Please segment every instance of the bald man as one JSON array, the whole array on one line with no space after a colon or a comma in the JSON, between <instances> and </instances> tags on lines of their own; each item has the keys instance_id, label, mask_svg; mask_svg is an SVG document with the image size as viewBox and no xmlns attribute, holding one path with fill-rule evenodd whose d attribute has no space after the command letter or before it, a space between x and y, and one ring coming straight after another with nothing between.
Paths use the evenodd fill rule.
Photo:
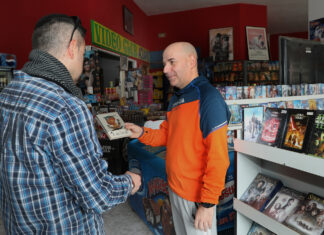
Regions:
<instances>
[{"instance_id":1,"label":"bald man","mask_svg":"<svg viewBox=\"0 0 324 235\"><path fill-rule=\"evenodd\" d=\"M156 130L140 127L128 122L125 127L132 131L132 138L137 138L142 143L153 146L167 146L166 161L166 170L169 187L169 193L175 230L177 234L197 235L204 234L217 234L216 217L216 206L225 184L225 177L229 163L227 144L227 127L230 117L230 113L226 104L218 91L209 82L205 77L198 75L197 60L197 54L195 48L189 42L177 42L170 45L165 49L163 54L164 72L171 85L178 89L171 99L168 107L166 120L160 125L160 129Z\"/></svg>"}]
</instances>

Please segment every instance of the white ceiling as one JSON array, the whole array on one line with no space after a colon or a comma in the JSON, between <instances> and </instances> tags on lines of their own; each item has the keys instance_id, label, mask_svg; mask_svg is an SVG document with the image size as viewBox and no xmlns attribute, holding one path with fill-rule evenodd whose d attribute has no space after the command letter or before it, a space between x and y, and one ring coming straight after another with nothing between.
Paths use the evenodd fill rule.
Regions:
<instances>
[{"instance_id":1,"label":"white ceiling","mask_svg":"<svg viewBox=\"0 0 324 235\"><path fill-rule=\"evenodd\" d=\"M208 7L231 4L238 3L242 3L263 5L267 5L268 25L268 30L270 34L301 32L308 32L308 0L133 0L137 5L140 8L148 15L155 15L189 10Z\"/></svg>"}]
</instances>

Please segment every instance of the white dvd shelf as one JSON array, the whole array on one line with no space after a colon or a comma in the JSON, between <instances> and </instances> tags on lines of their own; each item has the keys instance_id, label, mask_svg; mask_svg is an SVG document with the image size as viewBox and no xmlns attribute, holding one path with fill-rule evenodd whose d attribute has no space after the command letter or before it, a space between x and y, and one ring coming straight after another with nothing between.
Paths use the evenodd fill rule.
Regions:
<instances>
[{"instance_id":1,"label":"white dvd shelf","mask_svg":"<svg viewBox=\"0 0 324 235\"><path fill-rule=\"evenodd\" d=\"M236 173L237 187L237 198L234 198L233 208L237 211L236 224L236 235L247 234L251 226L253 221L258 223L276 234L298 234L297 232L276 221L259 211L239 200L242 195L258 173L261 173L281 180L285 186L292 188L299 191L307 193L311 192L324 197L324 159L319 158L278 148L268 146L257 143L245 141L239 139L235 139L234 144L234 148L237 153L237 169Z\"/></svg>"}]
</instances>

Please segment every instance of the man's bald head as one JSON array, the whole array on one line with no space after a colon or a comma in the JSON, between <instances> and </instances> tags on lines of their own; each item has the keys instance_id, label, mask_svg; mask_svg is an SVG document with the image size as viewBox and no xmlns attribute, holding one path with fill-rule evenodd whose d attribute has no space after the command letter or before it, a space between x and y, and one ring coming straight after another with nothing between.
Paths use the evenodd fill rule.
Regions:
<instances>
[{"instance_id":1,"label":"man's bald head","mask_svg":"<svg viewBox=\"0 0 324 235\"><path fill-rule=\"evenodd\" d=\"M192 44L188 42L177 42L170 44L165 50L165 51L170 50L178 50L178 51L183 53L187 55L193 55L197 60L197 54L196 50Z\"/></svg>"},{"instance_id":2,"label":"man's bald head","mask_svg":"<svg viewBox=\"0 0 324 235\"><path fill-rule=\"evenodd\" d=\"M164 50L163 55L164 70L163 70L165 74L168 78L171 85L182 89L198 76L197 59L197 54L195 49L193 45L187 42L176 42L171 44Z\"/></svg>"}]
</instances>

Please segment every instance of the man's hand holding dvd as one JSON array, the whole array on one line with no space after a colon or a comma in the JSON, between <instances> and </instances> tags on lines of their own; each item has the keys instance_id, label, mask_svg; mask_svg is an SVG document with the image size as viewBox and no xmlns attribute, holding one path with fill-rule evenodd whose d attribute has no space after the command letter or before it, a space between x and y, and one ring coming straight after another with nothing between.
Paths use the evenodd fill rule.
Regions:
<instances>
[{"instance_id":1,"label":"man's hand holding dvd","mask_svg":"<svg viewBox=\"0 0 324 235\"><path fill-rule=\"evenodd\" d=\"M130 137L132 133L131 131L126 129L125 127L125 123L124 122L117 112L110 112L108 113L100 114L96 115L96 119L103 129L107 135L110 140L118 139L121 138Z\"/></svg>"}]
</instances>

